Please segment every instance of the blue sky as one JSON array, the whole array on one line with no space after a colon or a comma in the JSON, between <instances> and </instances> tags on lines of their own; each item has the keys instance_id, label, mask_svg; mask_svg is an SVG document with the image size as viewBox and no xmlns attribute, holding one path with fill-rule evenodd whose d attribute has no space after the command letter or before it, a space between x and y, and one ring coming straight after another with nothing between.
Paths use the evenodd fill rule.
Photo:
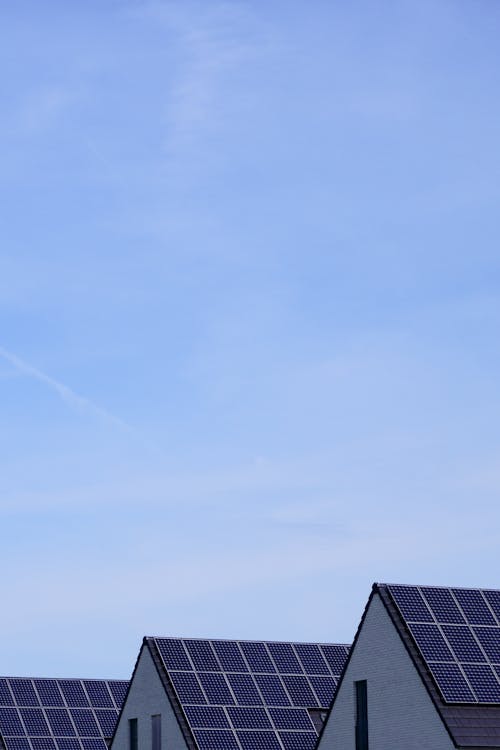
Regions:
<instances>
[{"instance_id":1,"label":"blue sky","mask_svg":"<svg viewBox=\"0 0 500 750\"><path fill-rule=\"evenodd\" d=\"M74 2L20 0L2 7L1 64L0 435L1 674L128 678L143 634L350 642L373 580L499 587L500 470L499 239L500 5L484 0L434 0L302 2L121 0Z\"/></svg>"}]
</instances>

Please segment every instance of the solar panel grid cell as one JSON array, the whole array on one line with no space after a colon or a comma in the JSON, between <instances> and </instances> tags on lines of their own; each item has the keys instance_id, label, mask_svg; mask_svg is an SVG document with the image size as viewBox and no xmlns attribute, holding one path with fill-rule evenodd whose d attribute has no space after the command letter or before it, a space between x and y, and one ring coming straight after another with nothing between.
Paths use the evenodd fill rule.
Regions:
<instances>
[{"instance_id":1,"label":"solar panel grid cell","mask_svg":"<svg viewBox=\"0 0 500 750\"><path fill-rule=\"evenodd\" d=\"M243 750L282 750L278 739L275 732L271 731L238 731L237 736Z\"/></svg>"},{"instance_id":2,"label":"solar panel grid cell","mask_svg":"<svg viewBox=\"0 0 500 750\"><path fill-rule=\"evenodd\" d=\"M68 737L75 736L76 734L74 727L67 709L47 708L46 711L46 716L53 736L58 737Z\"/></svg>"},{"instance_id":3,"label":"solar panel grid cell","mask_svg":"<svg viewBox=\"0 0 500 750\"><path fill-rule=\"evenodd\" d=\"M54 739L50 737L31 737L31 743L33 747L33 750L56 750L56 747Z\"/></svg>"},{"instance_id":4,"label":"solar panel grid cell","mask_svg":"<svg viewBox=\"0 0 500 750\"><path fill-rule=\"evenodd\" d=\"M41 704L45 706L61 707L65 706L63 697L55 680L41 679L35 679L34 682L35 687L40 699Z\"/></svg>"},{"instance_id":5,"label":"solar panel grid cell","mask_svg":"<svg viewBox=\"0 0 500 750\"><path fill-rule=\"evenodd\" d=\"M263 697L265 704L272 706L287 706L291 705L290 699L279 676L277 675L269 675L259 674L255 676L255 680Z\"/></svg>"},{"instance_id":6,"label":"solar panel grid cell","mask_svg":"<svg viewBox=\"0 0 500 750\"><path fill-rule=\"evenodd\" d=\"M349 650L348 647L332 644L324 644L320 647L326 660L330 667L332 673L337 677L341 674L347 658Z\"/></svg>"},{"instance_id":7,"label":"solar panel grid cell","mask_svg":"<svg viewBox=\"0 0 500 750\"><path fill-rule=\"evenodd\" d=\"M50 731L43 712L41 708L27 708L23 707L19 709L22 720L26 728L26 732L28 736L50 736Z\"/></svg>"},{"instance_id":8,"label":"solar panel grid cell","mask_svg":"<svg viewBox=\"0 0 500 750\"><path fill-rule=\"evenodd\" d=\"M108 686L117 708L121 709L126 696L129 684L127 681L108 681Z\"/></svg>"},{"instance_id":9,"label":"solar panel grid cell","mask_svg":"<svg viewBox=\"0 0 500 750\"><path fill-rule=\"evenodd\" d=\"M208 703L214 705L233 705L235 701L224 675L220 673L207 673L201 672L198 676L201 684L207 697Z\"/></svg>"},{"instance_id":10,"label":"solar panel grid cell","mask_svg":"<svg viewBox=\"0 0 500 750\"><path fill-rule=\"evenodd\" d=\"M188 672L171 672L170 675L173 685L181 703L200 705L206 704L207 702L197 677L195 674Z\"/></svg>"},{"instance_id":11,"label":"solar panel grid cell","mask_svg":"<svg viewBox=\"0 0 500 750\"><path fill-rule=\"evenodd\" d=\"M473 631L477 639L481 645L488 659L494 664L500 664L500 632L498 628L482 627L478 626L473 628Z\"/></svg>"},{"instance_id":12,"label":"solar panel grid cell","mask_svg":"<svg viewBox=\"0 0 500 750\"><path fill-rule=\"evenodd\" d=\"M436 587L422 587L421 591L429 606L436 620L440 623L464 624L465 620L456 603L450 590Z\"/></svg>"},{"instance_id":13,"label":"solar panel grid cell","mask_svg":"<svg viewBox=\"0 0 500 750\"><path fill-rule=\"evenodd\" d=\"M0 679L0 706L14 706L14 699L10 690L6 679Z\"/></svg>"},{"instance_id":14,"label":"solar panel grid cell","mask_svg":"<svg viewBox=\"0 0 500 750\"><path fill-rule=\"evenodd\" d=\"M275 673L276 669L272 661L264 643L256 642L242 642L240 645L251 671L259 673Z\"/></svg>"},{"instance_id":15,"label":"solar panel grid cell","mask_svg":"<svg viewBox=\"0 0 500 750\"><path fill-rule=\"evenodd\" d=\"M81 746L80 741L76 738L56 738L56 744L59 750L81 750Z\"/></svg>"},{"instance_id":16,"label":"solar panel grid cell","mask_svg":"<svg viewBox=\"0 0 500 750\"><path fill-rule=\"evenodd\" d=\"M117 715L115 710L103 709L96 709L95 713L101 732L104 737L112 737L115 727L117 719Z\"/></svg>"},{"instance_id":17,"label":"solar panel grid cell","mask_svg":"<svg viewBox=\"0 0 500 750\"><path fill-rule=\"evenodd\" d=\"M463 664L462 667L473 690L476 695L479 702L500 702L500 685L497 678L492 669L489 665Z\"/></svg>"},{"instance_id":18,"label":"solar panel grid cell","mask_svg":"<svg viewBox=\"0 0 500 750\"><path fill-rule=\"evenodd\" d=\"M264 729L271 728L271 722L264 708L250 707L229 707L227 711L232 724L235 729Z\"/></svg>"},{"instance_id":19,"label":"solar panel grid cell","mask_svg":"<svg viewBox=\"0 0 500 750\"><path fill-rule=\"evenodd\" d=\"M263 702L255 683L253 676L247 673L240 674L230 673L226 675L238 705L246 705L251 706L258 705L262 705Z\"/></svg>"},{"instance_id":20,"label":"solar panel grid cell","mask_svg":"<svg viewBox=\"0 0 500 750\"><path fill-rule=\"evenodd\" d=\"M195 737L200 750L239 750L239 745L233 732L229 730L213 730L199 729L194 731Z\"/></svg>"},{"instance_id":21,"label":"solar panel grid cell","mask_svg":"<svg viewBox=\"0 0 500 750\"><path fill-rule=\"evenodd\" d=\"M282 708L270 707L269 712L275 727L279 730L292 730L313 731L313 726L308 711L302 708Z\"/></svg>"},{"instance_id":22,"label":"solar panel grid cell","mask_svg":"<svg viewBox=\"0 0 500 750\"><path fill-rule=\"evenodd\" d=\"M97 737L101 735L100 731L93 713L90 709L70 709L71 716L76 727L77 733L80 737Z\"/></svg>"},{"instance_id":23,"label":"solar panel grid cell","mask_svg":"<svg viewBox=\"0 0 500 750\"><path fill-rule=\"evenodd\" d=\"M279 735L285 750L312 750L316 745L317 737L316 733L309 732L303 733L280 732Z\"/></svg>"},{"instance_id":24,"label":"solar panel grid cell","mask_svg":"<svg viewBox=\"0 0 500 750\"><path fill-rule=\"evenodd\" d=\"M184 644L194 665L195 670L200 671L217 672L221 671L221 668L209 641L184 640Z\"/></svg>"},{"instance_id":25,"label":"solar panel grid cell","mask_svg":"<svg viewBox=\"0 0 500 750\"><path fill-rule=\"evenodd\" d=\"M319 675L324 674L328 675L330 671L318 646L313 644L296 644L295 649L304 668L305 673L309 675Z\"/></svg>"},{"instance_id":26,"label":"solar panel grid cell","mask_svg":"<svg viewBox=\"0 0 500 750\"><path fill-rule=\"evenodd\" d=\"M482 592L484 596L495 616L498 623L500 624L500 591L490 590L486 590Z\"/></svg>"},{"instance_id":27,"label":"solar panel grid cell","mask_svg":"<svg viewBox=\"0 0 500 750\"><path fill-rule=\"evenodd\" d=\"M312 675L309 679L321 706L325 708L329 707L335 693L336 687L336 682L335 678L331 677L316 676Z\"/></svg>"},{"instance_id":28,"label":"solar panel grid cell","mask_svg":"<svg viewBox=\"0 0 500 750\"><path fill-rule=\"evenodd\" d=\"M464 614L467 621L472 625L496 625L496 622L483 596L481 591L477 590L459 589L452 589L453 594Z\"/></svg>"},{"instance_id":29,"label":"solar panel grid cell","mask_svg":"<svg viewBox=\"0 0 500 750\"><path fill-rule=\"evenodd\" d=\"M192 728L197 728L230 729L229 721L223 708L219 707L197 706L186 706L184 710L189 723Z\"/></svg>"},{"instance_id":30,"label":"solar panel grid cell","mask_svg":"<svg viewBox=\"0 0 500 750\"><path fill-rule=\"evenodd\" d=\"M269 643L268 646L269 651L278 671L283 674L303 674L303 669L298 658L293 649L292 645L289 643Z\"/></svg>"},{"instance_id":31,"label":"solar panel grid cell","mask_svg":"<svg viewBox=\"0 0 500 750\"><path fill-rule=\"evenodd\" d=\"M161 656L165 665L168 670L176 670L187 671L192 670L192 665L189 659L183 643L181 639L156 639L156 643L158 647Z\"/></svg>"},{"instance_id":32,"label":"solar panel grid cell","mask_svg":"<svg viewBox=\"0 0 500 750\"><path fill-rule=\"evenodd\" d=\"M66 702L69 707L88 707L90 704L81 682L78 680L60 680L58 684Z\"/></svg>"},{"instance_id":33,"label":"solar panel grid cell","mask_svg":"<svg viewBox=\"0 0 500 750\"><path fill-rule=\"evenodd\" d=\"M248 668L240 650L238 643L233 641L213 641L212 645L224 672L248 672Z\"/></svg>"},{"instance_id":34,"label":"solar panel grid cell","mask_svg":"<svg viewBox=\"0 0 500 750\"><path fill-rule=\"evenodd\" d=\"M82 745L84 750L107 750L107 745L105 741L101 738L89 738L83 737L81 740Z\"/></svg>"},{"instance_id":35,"label":"solar panel grid cell","mask_svg":"<svg viewBox=\"0 0 500 750\"><path fill-rule=\"evenodd\" d=\"M112 699L105 681L96 681L85 680L83 683L91 704L94 708L113 708L114 706Z\"/></svg>"},{"instance_id":36,"label":"solar panel grid cell","mask_svg":"<svg viewBox=\"0 0 500 750\"><path fill-rule=\"evenodd\" d=\"M39 706L40 703L31 680L14 678L9 680L11 691L18 706Z\"/></svg>"},{"instance_id":37,"label":"solar panel grid cell","mask_svg":"<svg viewBox=\"0 0 500 750\"><path fill-rule=\"evenodd\" d=\"M452 625L443 625L442 630L458 662L485 662L486 660L482 651L468 626Z\"/></svg>"},{"instance_id":38,"label":"solar panel grid cell","mask_svg":"<svg viewBox=\"0 0 500 750\"><path fill-rule=\"evenodd\" d=\"M388 586L391 594L405 620L415 622L433 622L434 618L427 604L423 598L418 588L414 586L396 586Z\"/></svg>"},{"instance_id":39,"label":"solar panel grid cell","mask_svg":"<svg viewBox=\"0 0 500 750\"><path fill-rule=\"evenodd\" d=\"M31 746L27 737L7 737L9 736L3 738L4 742L6 746L6 750L31 750Z\"/></svg>"},{"instance_id":40,"label":"solar panel grid cell","mask_svg":"<svg viewBox=\"0 0 500 750\"><path fill-rule=\"evenodd\" d=\"M315 707L319 705L306 677L298 676L290 676L286 675L282 678L293 705L301 707L307 706L310 707Z\"/></svg>"},{"instance_id":41,"label":"solar panel grid cell","mask_svg":"<svg viewBox=\"0 0 500 750\"><path fill-rule=\"evenodd\" d=\"M436 664L430 663L429 667L442 693L445 700L452 702L474 702L476 699L461 671L457 664Z\"/></svg>"},{"instance_id":42,"label":"solar panel grid cell","mask_svg":"<svg viewBox=\"0 0 500 750\"><path fill-rule=\"evenodd\" d=\"M438 626L428 624L410 623L409 627L416 642L425 658L434 661L454 661L454 658L444 639Z\"/></svg>"},{"instance_id":43,"label":"solar panel grid cell","mask_svg":"<svg viewBox=\"0 0 500 750\"><path fill-rule=\"evenodd\" d=\"M15 707L2 707L0 710L0 733L3 735L18 736L22 736L26 734L23 724L22 725L18 711Z\"/></svg>"}]
</instances>

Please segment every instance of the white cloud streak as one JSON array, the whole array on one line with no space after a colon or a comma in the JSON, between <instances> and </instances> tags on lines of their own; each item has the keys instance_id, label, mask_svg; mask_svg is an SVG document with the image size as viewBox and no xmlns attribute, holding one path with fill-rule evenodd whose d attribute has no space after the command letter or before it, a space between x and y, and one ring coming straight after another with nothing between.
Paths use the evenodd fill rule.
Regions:
<instances>
[{"instance_id":1,"label":"white cloud streak","mask_svg":"<svg viewBox=\"0 0 500 750\"><path fill-rule=\"evenodd\" d=\"M46 385L58 395L62 401L66 403L70 408L81 413L90 414L101 418L128 432L132 432L132 428L125 422L101 407L97 405L90 400L74 392L71 388L41 371L4 348L0 346L0 356L9 363L20 373L36 380Z\"/></svg>"}]
</instances>

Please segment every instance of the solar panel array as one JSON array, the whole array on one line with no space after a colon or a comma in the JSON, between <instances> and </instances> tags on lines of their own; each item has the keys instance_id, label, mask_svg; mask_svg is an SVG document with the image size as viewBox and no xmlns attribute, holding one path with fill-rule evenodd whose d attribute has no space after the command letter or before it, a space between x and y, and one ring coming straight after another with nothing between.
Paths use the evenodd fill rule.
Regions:
<instances>
[{"instance_id":1,"label":"solar panel array","mask_svg":"<svg viewBox=\"0 0 500 750\"><path fill-rule=\"evenodd\" d=\"M171 682L200 750L313 750L318 734L309 709L318 712L328 708L332 700L338 680L348 654L348 646L332 644L294 644L290 643L156 638L155 643Z\"/></svg>"},{"instance_id":2,"label":"solar panel array","mask_svg":"<svg viewBox=\"0 0 500 750\"><path fill-rule=\"evenodd\" d=\"M106 740L112 737L117 720L128 686L128 682L96 680L0 678L0 736L7 750L107 750Z\"/></svg>"},{"instance_id":3,"label":"solar panel array","mask_svg":"<svg viewBox=\"0 0 500 750\"><path fill-rule=\"evenodd\" d=\"M432 675L445 701L464 703L500 703L500 591L489 590L391 585L387 587Z\"/></svg>"}]
</instances>

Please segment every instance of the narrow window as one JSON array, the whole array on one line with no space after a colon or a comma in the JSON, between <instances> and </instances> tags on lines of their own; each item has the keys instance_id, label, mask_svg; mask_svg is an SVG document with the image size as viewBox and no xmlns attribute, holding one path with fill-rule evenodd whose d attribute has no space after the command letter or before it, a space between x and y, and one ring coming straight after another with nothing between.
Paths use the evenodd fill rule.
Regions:
<instances>
[{"instance_id":1,"label":"narrow window","mask_svg":"<svg viewBox=\"0 0 500 750\"><path fill-rule=\"evenodd\" d=\"M152 736L152 750L161 750L161 715L160 714L151 716Z\"/></svg>"},{"instance_id":2,"label":"narrow window","mask_svg":"<svg viewBox=\"0 0 500 750\"><path fill-rule=\"evenodd\" d=\"M367 698L367 680L355 681L356 711L356 750L368 750L368 721Z\"/></svg>"},{"instance_id":3,"label":"narrow window","mask_svg":"<svg viewBox=\"0 0 500 750\"><path fill-rule=\"evenodd\" d=\"M137 718L129 719L129 750L138 750L138 722Z\"/></svg>"}]
</instances>

